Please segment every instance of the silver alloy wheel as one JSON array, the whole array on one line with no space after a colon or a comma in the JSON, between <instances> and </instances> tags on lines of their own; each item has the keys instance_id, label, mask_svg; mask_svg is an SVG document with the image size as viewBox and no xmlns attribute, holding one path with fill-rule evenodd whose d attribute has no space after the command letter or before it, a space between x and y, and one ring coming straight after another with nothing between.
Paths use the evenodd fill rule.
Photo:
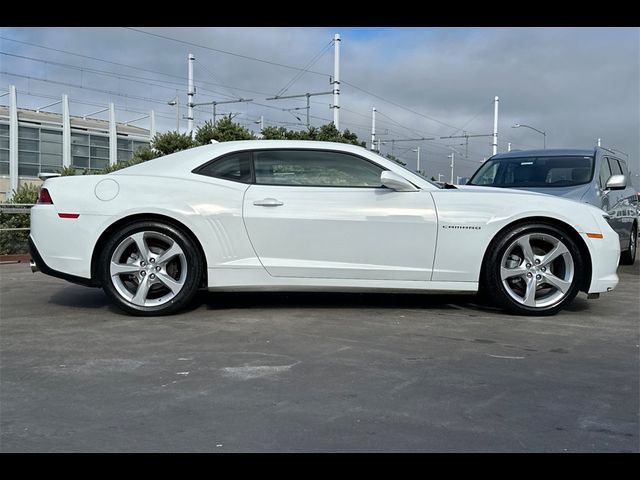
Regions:
<instances>
[{"instance_id":1,"label":"silver alloy wheel","mask_svg":"<svg viewBox=\"0 0 640 480\"><path fill-rule=\"evenodd\" d=\"M138 306L150 307L163 305L172 300L182 289L186 281L188 268L185 254L181 247L173 239L166 235L155 231L141 231L126 237L115 249L110 261L110 275L114 286L118 293L126 300Z\"/></svg>"},{"instance_id":2,"label":"silver alloy wheel","mask_svg":"<svg viewBox=\"0 0 640 480\"><path fill-rule=\"evenodd\" d=\"M560 240L552 235L540 233L532 233L519 236L507 247L500 264L500 275L502 283L510 297L520 304L532 308L542 308L557 304L569 293L573 280L575 271L573 258L567 246Z\"/></svg>"},{"instance_id":3,"label":"silver alloy wheel","mask_svg":"<svg viewBox=\"0 0 640 480\"><path fill-rule=\"evenodd\" d=\"M635 256L635 252L637 245L637 231L634 229L632 229L630 240L629 250L632 260Z\"/></svg>"}]
</instances>

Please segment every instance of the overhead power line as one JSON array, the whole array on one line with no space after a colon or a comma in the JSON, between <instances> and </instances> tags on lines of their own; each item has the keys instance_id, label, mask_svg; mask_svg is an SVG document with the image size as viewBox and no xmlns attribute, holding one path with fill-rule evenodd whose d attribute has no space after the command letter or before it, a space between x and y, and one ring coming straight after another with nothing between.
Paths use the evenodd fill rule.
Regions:
<instances>
[{"instance_id":1,"label":"overhead power line","mask_svg":"<svg viewBox=\"0 0 640 480\"><path fill-rule=\"evenodd\" d=\"M32 80L38 81L76 88L87 90L94 91L111 95L121 97L166 105L166 102L146 97L140 97L140 96L124 94L108 90L101 89L74 84L66 82L51 80L44 78L12 73L5 71L0 71L1 74Z\"/></svg>"},{"instance_id":2,"label":"overhead power line","mask_svg":"<svg viewBox=\"0 0 640 480\"><path fill-rule=\"evenodd\" d=\"M329 76L328 74L285 64L215 48L193 42L187 41L130 27L123 27L123 28L143 34L201 48L208 50L262 63L268 64L302 72L310 73L322 76ZM182 79L186 79L186 77L175 75L111 61L54 48L0 36L0 39L3 39L15 42L47 49L107 63L148 72ZM419 116L447 127L455 129L457 131L462 129L417 111L399 103L385 98L345 80L341 80L341 83L348 85L366 94ZM266 95L269 93L237 88L237 90L246 91ZM225 85L217 85L226 88L233 88Z\"/></svg>"},{"instance_id":3,"label":"overhead power line","mask_svg":"<svg viewBox=\"0 0 640 480\"><path fill-rule=\"evenodd\" d=\"M333 40L323 47L319 53L315 55L312 59L307 65L304 70L299 72L282 88L277 92L275 96L278 97L282 96L289 88L307 72L309 68L319 60L329 49L333 43Z\"/></svg>"},{"instance_id":4,"label":"overhead power line","mask_svg":"<svg viewBox=\"0 0 640 480\"><path fill-rule=\"evenodd\" d=\"M458 127L452 125L414 110L391 100L389 100L374 93L364 89L348 81L342 80L341 82L354 88L364 93L379 99L385 102L410 112L414 114L432 121L445 126L452 128L457 129Z\"/></svg>"},{"instance_id":5,"label":"overhead power line","mask_svg":"<svg viewBox=\"0 0 640 480\"><path fill-rule=\"evenodd\" d=\"M192 46L229 55L236 57L254 61L284 68L301 71L305 71L305 69L303 68L287 65L277 62L250 56L215 48L179 39L134 28L130 27L121 27L123 28L140 33ZM317 72L310 70L306 70L311 73L323 76L329 76L327 73Z\"/></svg>"},{"instance_id":6,"label":"overhead power line","mask_svg":"<svg viewBox=\"0 0 640 480\"><path fill-rule=\"evenodd\" d=\"M84 55L78 53L37 44L18 40L0 36L0 39L18 43L57 52L88 59L117 66L178 79L183 80L183 82L178 82L165 80L151 79L147 77L142 77L124 73L108 72L103 70L91 69L96 72L100 72L145 80L160 81L176 85L183 86L188 77L168 73L144 68L136 66L107 60L93 56ZM231 87L227 85L210 82L202 81L198 83L219 87L228 88L234 88L237 90L264 95L269 95L269 93L235 87ZM217 92L200 87L200 90L209 91L218 94ZM13 56L19 56L14 54L9 54ZM34 57L23 57L32 59ZM73 66L77 68L84 68L77 66ZM90 70L85 67L84 70ZM35 60L43 60L41 59L33 59Z\"/></svg>"}]
</instances>

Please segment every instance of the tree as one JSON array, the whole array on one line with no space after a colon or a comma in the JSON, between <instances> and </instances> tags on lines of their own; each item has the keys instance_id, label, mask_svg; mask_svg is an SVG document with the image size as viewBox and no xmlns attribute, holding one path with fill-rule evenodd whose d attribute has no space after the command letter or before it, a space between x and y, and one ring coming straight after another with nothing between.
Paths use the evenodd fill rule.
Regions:
<instances>
[{"instance_id":1,"label":"tree","mask_svg":"<svg viewBox=\"0 0 640 480\"><path fill-rule=\"evenodd\" d=\"M336 128L333 122L317 128L312 126L305 130L300 131L288 130L284 127L277 127L273 126L265 127L262 131L263 139L294 140L301 140L320 141L346 143L365 147L365 142L359 142L356 134L346 129L343 134Z\"/></svg>"},{"instance_id":2,"label":"tree","mask_svg":"<svg viewBox=\"0 0 640 480\"><path fill-rule=\"evenodd\" d=\"M4 230L0 232L0 254L19 254L28 252L28 242L29 230ZM36 203L39 191L39 186L34 184L26 183L22 183L17 190L13 190L13 194L10 200L4 203L11 204L32 204ZM0 213L0 229L19 228L28 228L30 225L30 218L29 214Z\"/></svg>"},{"instance_id":3,"label":"tree","mask_svg":"<svg viewBox=\"0 0 640 480\"><path fill-rule=\"evenodd\" d=\"M183 133L179 133L174 131L161 134L156 134L151 141L151 148L156 151L161 155L166 155L197 146L197 143L193 140L189 134Z\"/></svg>"},{"instance_id":4,"label":"tree","mask_svg":"<svg viewBox=\"0 0 640 480\"><path fill-rule=\"evenodd\" d=\"M294 133L286 129L285 127L268 126L263 129L261 133L262 133L263 139L276 140L282 140L291 139L289 134Z\"/></svg>"},{"instance_id":5,"label":"tree","mask_svg":"<svg viewBox=\"0 0 640 480\"><path fill-rule=\"evenodd\" d=\"M71 176L76 174L76 168L72 166L65 166L60 169L57 170L60 175L63 176Z\"/></svg>"},{"instance_id":6,"label":"tree","mask_svg":"<svg viewBox=\"0 0 640 480\"><path fill-rule=\"evenodd\" d=\"M160 153L155 151L148 147L141 147L136 150L131 159L127 160L122 160L113 165L109 165L97 173L106 174L118 170L140 163L159 157Z\"/></svg>"},{"instance_id":7,"label":"tree","mask_svg":"<svg viewBox=\"0 0 640 480\"><path fill-rule=\"evenodd\" d=\"M251 140L255 138L252 132L239 124L232 121L231 114L227 117L224 117L215 123L208 121L202 127L198 128L195 138L197 145L204 145L209 144L211 140L215 140L221 142L240 140Z\"/></svg>"}]
</instances>

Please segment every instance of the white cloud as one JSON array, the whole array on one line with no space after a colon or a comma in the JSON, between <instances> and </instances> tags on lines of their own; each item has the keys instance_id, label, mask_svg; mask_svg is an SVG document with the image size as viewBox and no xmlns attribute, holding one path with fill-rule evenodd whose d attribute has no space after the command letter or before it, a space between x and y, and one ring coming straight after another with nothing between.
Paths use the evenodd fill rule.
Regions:
<instances>
[{"instance_id":1,"label":"white cloud","mask_svg":"<svg viewBox=\"0 0 640 480\"><path fill-rule=\"evenodd\" d=\"M547 131L549 147L592 147L600 136L604 143L629 153L637 173L640 148L640 31L636 28L507 28L367 29L366 34L356 29L300 28L144 28L150 32L301 68L332 39L334 32L342 32L341 79L450 125L462 127L473 133L490 133L492 126L492 97L500 95L500 150L511 140L515 149L541 146L541 137L530 130L509 128L516 121L530 124ZM20 90L51 95L69 93L71 98L100 104L113 99L120 108L146 111L153 108L157 111L159 128L175 129L175 109L165 104L179 92L183 106L186 102L187 53L194 53L198 61L195 66L198 103L244 96L273 108L241 103L218 107L218 112L240 112L239 120L248 124L263 114L268 121L297 122L294 113L304 121L304 111L284 112L278 109L304 107L304 99L274 102L265 101L265 95L245 90L275 94L295 75L296 71L190 46L119 28L4 28L3 36L178 76L168 77L1 40L0 51L150 79L137 82L0 55L1 70L25 76L37 77L130 95L123 97L2 74L2 84L16 84ZM371 97L343 83L341 99L343 128L350 128L368 143L371 107L380 109L378 131L390 130L387 139L431 134L448 135L456 130ZM331 49L311 68L326 75L306 74L286 92L292 94L331 90L327 77L333 73L333 57ZM443 145L422 143L421 163L432 174L448 172L447 149ZM491 153L489 137L470 141L471 162L458 161L459 175L471 174L481 159ZM311 116L332 119L331 96L313 97ZM394 150L413 166L415 162L414 143L395 143ZM46 100L20 95L21 104L27 106L42 105ZM211 116L210 107L199 107L196 118L200 123ZM76 114L89 113L94 107L75 104ZM136 113L121 111L122 119L135 118ZM227 84L230 88L203 83ZM133 98L153 99L157 103ZM315 117L311 123L323 123Z\"/></svg>"}]
</instances>

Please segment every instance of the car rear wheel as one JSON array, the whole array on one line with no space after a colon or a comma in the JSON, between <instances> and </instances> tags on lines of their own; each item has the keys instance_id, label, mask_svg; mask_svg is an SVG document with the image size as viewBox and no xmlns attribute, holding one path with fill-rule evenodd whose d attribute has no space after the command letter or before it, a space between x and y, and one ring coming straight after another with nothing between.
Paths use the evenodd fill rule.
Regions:
<instances>
[{"instance_id":1,"label":"car rear wheel","mask_svg":"<svg viewBox=\"0 0 640 480\"><path fill-rule=\"evenodd\" d=\"M158 222L140 222L125 226L108 240L99 259L101 282L106 293L121 309L130 314L142 316L165 315L175 313L189 303L197 292L202 275L203 263L198 250L191 239L177 228Z\"/></svg>"},{"instance_id":2,"label":"car rear wheel","mask_svg":"<svg viewBox=\"0 0 640 480\"><path fill-rule=\"evenodd\" d=\"M637 225L634 224L632 228L630 236L629 243L627 250L621 252L620 263L626 265L630 265L634 264L636 256L637 246L637 238L638 234L637 229Z\"/></svg>"},{"instance_id":3,"label":"car rear wheel","mask_svg":"<svg viewBox=\"0 0 640 480\"><path fill-rule=\"evenodd\" d=\"M579 249L574 240L561 229L553 225L541 224L519 225L503 233L492 244L485 266L485 281L488 292L494 302L512 312L523 315L553 315L574 299L578 292L583 279L584 266Z\"/></svg>"}]
</instances>

